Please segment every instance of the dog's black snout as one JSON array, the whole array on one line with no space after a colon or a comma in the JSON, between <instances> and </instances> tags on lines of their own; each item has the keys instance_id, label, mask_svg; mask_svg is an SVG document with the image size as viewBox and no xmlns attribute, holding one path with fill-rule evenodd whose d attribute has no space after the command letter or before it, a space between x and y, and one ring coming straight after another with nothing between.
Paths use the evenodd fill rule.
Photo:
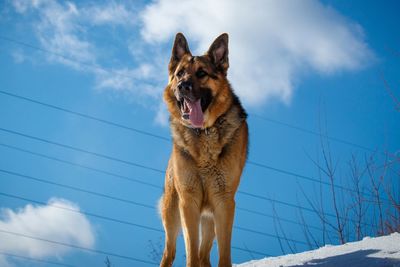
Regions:
<instances>
[{"instance_id":1,"label":"dog's black snout","mask_svg":"<svg viewBox=\"0 0 400 267\"><path fill-rule=\"evenodd\" d=\"M191 91L193 86L192 87L192 83L189 79L188 81L181 81L178 85L178 89L182 91L182 90L187 91Z\"/></svg>"}]
</instances>

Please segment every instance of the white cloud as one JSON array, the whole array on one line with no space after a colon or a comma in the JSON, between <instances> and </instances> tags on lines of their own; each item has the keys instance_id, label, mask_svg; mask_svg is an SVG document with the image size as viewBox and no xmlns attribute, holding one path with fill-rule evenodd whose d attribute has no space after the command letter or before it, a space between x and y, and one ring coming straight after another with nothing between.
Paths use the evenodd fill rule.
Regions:
<instances>
[{"instance_id":1,"label":"white cloud","mask_svg":"<svg viewBox=\"0 0 400 267\"><path fill-rule=\"evenodd\" d=\"M54 206L79 211L79 207L75 204L63 199L53 198L48 201L48 205L44 206L34 206L30 204L17 211L9 209L2 209L2 214L0 221L0 229L4 230L61 242L92 248L95 242L94 232L90 223L84 215L79 213L67 211L50 206ZM60 257L72 249L37 240L31 239L0 233L0 251L7 253L26 256L34 258L43 259L49 257ZM0 255L0 262L7 262L6 257Z\"/></svg>"},{"instance_id":2,"label":"white cloud","mask_svg":"<svg viewBox=\"0 0 400 267\"><path fill-rule=\"evenodd\" d=\"M12 57L15 63L22 63L24 62L26 58L23 51L19 49L12 51Z\"/></svg>"},{"instance_id":3,"label":"white cloud","mask_svg":"<svg viewBox=\"0 0 400 267\"><path fill-rule=\"evenodd\" d=\"M148 97L155 99L159 99L161 91L158 85L159 80L158 73L155 69L154 65L144 63L134 68L125 68L115 69L107 71L103 71L99 70L96 73L96 81L95 85L97 89L107 89L111 88L117 91L134 93L137 99L142 99Z\"/></svg>"},{"instance_id":4,"label":"white cloud","mask_svg":"<svg viewBox=\"0 0 400 267\"><path fill-rule=\"evenodd\" d=\"M11 263L10 265L9 263L3 255L0 255L0 266L5 267L12 267Z\"/></svg>"},{"instance_id":5,"label":"white cloud","mask_svg":"<svg viewBox=\"0 0 400 267\"><path fill-rule=\"evenodd\" d=\"M12 3L12 4L17 12L20 13L25 13L26 11L30 6L30 2L25 0L13 0Z\"/></svg>"},{"instance_id":6,"label":"white cloud","mask_svg":"<svg viewBox=\"0 0 400 267\"><path fill-rule=\"evenodd\" d=\"M96 61L96 56L94 52L94 46L88 41L84 39L84 35L85 29L78 23L83 17L88 18L83 13L74 3L68 1L61 3L51 0L38 0L24 1L18 0L13 2L16 11L21 13L34 12L38 19L32 23L34 31L41 45L44 49L53 52L47 54L47 59L53 62L65 64L78 70L87 69L73 61L85 62L93 65Z\"/></svg>"},{"instance_id":7,"label":"white cloud","mask_svg":"<svg viewBox=\"0 0 400 267\"><path fill-rule=\"evenodd\" d=\"M37 21L32 23L37 37L44 49L51 52L46 54L46 58L51 62L65 65L78 71L95 75L95 89L112 89L121 92L135 92L141 100L145 97L158 98L162 89L154 84L161 79L155 69L157 65L151 60L152 64L146 63L147 59L135 67L103 68L100 63L101 51L88 37L89 25L102 26L118 26L131 27L136 22L137 14L133 5L124 4L113 2L94 2L84 5L79 5L69 1L61 2L50 0L14 0L13 4L16 11L20 13L33 12L37 15ZM131 42L127 41L127 50L133 52L134 48L130 47ZM20 54L14 54L15 62L21 59Z\"/></svg>"},{"instance_id":8,"label":"white cloud","mask_svg":"<svg viewBox=\"0 0 400 267\"><path fill-rule=\"evenodd\" d=\"M169 113L166 107L163 103L160 103L160 104L157 110L156 116L154 120L156 123L162 126L168 126L168 123Z\"/></svg>"},{"instance_id":9,"label":"white cloud","mask_svg":"<svg viewBox=\"0 0 400 267\"><path fill-rule=\"evenodd\" d=\"M97 25L107 24L110 25L118 25L127 26L136 23L137 12L129 8L125 5L119 3L113 2L107 3L103 6L97 2L92 6L85 9L85 15L89 17L90 23Z\"/></svg>"},{"instance_id":10,"label":"white cloud","mask_svg":"<svg viewBox=\"0 0 400 267\"><path fill-rule=\"evenodd\" d=\"M205 52L214 38L223 32L228 32L230 36L230 68L229 76L237 93L248 104L258 105L273 97L277 97L285 102L290 101L296 82L301 74L311 70L321 74L330 74L340 71L358 70L370 62L373 56L364 39L361 26L349 20L331 8L316 1L291 1L287 0L275 1L254 0L245 2L226 0L216 1L210 0L198 1L158 0L148 6L142 13L143 27L141 32L144 39L149 43L158 44L171 41L176 32L181 31L189 38L189 43L196 54Z\"/></svg>"},{"instance_id":11,"label":"white cloud","mask_svg":"<svg viewBox=\"0 0 400 267\"><path fill-rule=\"evenodd\" d=\"M253 0L245 2L236 0L204 1L155 0L139 11L140 5L117 1L61 2L53 0L13 0L14 9L19 13L34 12L32 24L42 48L67 57L47 54L46 58L51 62L65 65L75 70L94 76L94 88L102 90L113 90L119 93L126 94L137 103L144 104L152 110L157 110L155 121L165 122L165 115L160 106L162 92L167 80L167 67L174 34L179 31L184 32L194 53L201 55L221 32L230 33L230 64L229 77L236 91L247 106L259 106L274 98L289 104L294 90L302 76L311 73L331 75L341 71L355 71L373 62L374 56L365 41L361 26L345 17L330 7L314 0L294 1L287 0L275 1ZM99 40L93 38L92 32L103 33L103 27L112 26L109 36L105 36L108 46L103 46ZM130 53L131 57L126 59L113 53ZM17 61L23 58L15 54L13 58ZM122 39L121 43L115 42L114 37ZM134 36L138 29L142 36ZM133 30L131 35L122 31Z\"/></svg>"}]
</instances>

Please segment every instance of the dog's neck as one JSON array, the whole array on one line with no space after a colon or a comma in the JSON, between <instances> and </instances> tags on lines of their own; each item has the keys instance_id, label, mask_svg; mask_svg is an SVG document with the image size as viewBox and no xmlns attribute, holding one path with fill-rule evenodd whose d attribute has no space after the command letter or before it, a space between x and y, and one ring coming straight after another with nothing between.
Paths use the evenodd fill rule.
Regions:
<instances>
[{"instance_id":1,"label":"dog's neck","mask_svg":"<svg viewBox=\"0 0 400 267\"><path fill-rule=\"evenodd\" d=\"M237 134L238 130L246 120L247 115L244 110L240 105L232 105L224 114L220 115L211 127L201 129L191 128L184 125L176 120L171 120L172 136L174 145L180 152L196 161L199 164L211 164L217 161L222 154L226 145L230 144Z\"/></svg>"},{"instance_id":2,"label":"dog's neck","mask_svg":"<svg viewBox=\"0 0 400 267\"><path fill-rule=\"evenodd\" d=\"M210 140L214 139L218 139L224 143L229 141L240 126L246 119L247 115L243 108L239 105L235 105L233 104L225 113L220 115L215 121L211 127L203 128L194 128L184 125L178 120L171 120L172 137L177 145L184 147L187 143L191 142L195 142L199 140L205 138Z\"/></svg>"}]
</instances>

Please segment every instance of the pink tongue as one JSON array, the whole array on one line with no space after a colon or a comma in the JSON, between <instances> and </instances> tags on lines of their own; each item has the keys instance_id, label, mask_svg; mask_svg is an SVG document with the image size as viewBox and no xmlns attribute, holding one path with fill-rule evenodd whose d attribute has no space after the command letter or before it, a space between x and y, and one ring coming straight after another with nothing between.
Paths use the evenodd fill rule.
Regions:
<instances>
[{"instance_id":1,"label":"pink tongue","mask_svg":"<svg viewBox=\"0 0 400 267\"><path fill-rule=\"evenodd\" d=\"M190 120L192 125L195 127L199 128L203 126L203 123L204 119L200 101L200 99L195 102L191 102L187 101L187 102L189 106L190 113L189 114L189 120Z\"/></svg>"}]
</instances>

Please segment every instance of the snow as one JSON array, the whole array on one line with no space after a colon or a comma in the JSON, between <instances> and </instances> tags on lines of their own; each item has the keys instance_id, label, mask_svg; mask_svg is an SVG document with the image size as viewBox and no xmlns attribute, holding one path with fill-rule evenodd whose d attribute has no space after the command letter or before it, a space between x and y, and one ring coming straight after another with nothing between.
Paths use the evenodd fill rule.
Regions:
<instances>
[{"instance_id":1,"label":"snow","mask_svg":"<svg viewBox=\"0 0 400 267\"><path fill-rule=\"evenodd\" d=\"M328 245L315 250L294 254L290 254L277 257L271 257L259 260L255 260L234 266L239 267L276 267L316 266L320 267L325 266L342 267L340 266L351 267L400 267L400 233L394 233L390 235L373 238L367 237L360 241L356 242L350 242L346 244L334 246Z\"/></svg>"}]
</instances>

